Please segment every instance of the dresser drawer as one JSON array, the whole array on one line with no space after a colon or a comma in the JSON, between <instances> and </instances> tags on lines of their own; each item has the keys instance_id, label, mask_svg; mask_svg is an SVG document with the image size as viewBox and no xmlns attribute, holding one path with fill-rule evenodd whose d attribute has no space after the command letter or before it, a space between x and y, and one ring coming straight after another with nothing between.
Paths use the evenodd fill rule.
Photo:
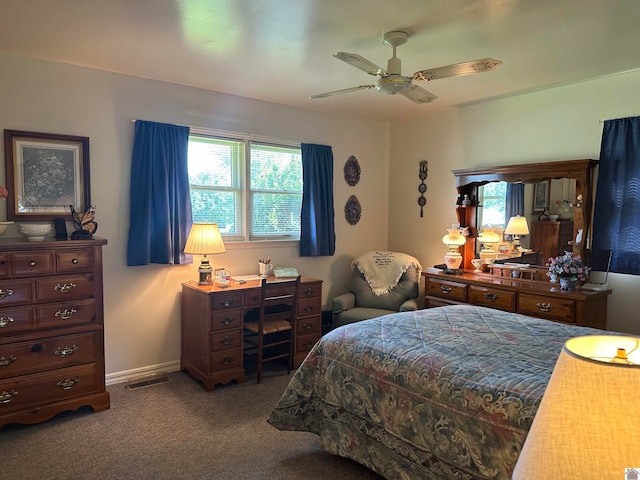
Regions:
<instances>
[{"instance_id":1,"label":"dresser drawer","mask_svg":"<svg viewBox=\"0 0 640 480\"><path fill-rule=\"evenodd\" d=\"M57 273L92 272L94 268L94 254L93 249L74 249L72 250L61 250L56 252L56 269Z\"/></svg>"},{"instance_id":2,"label":"dresser drawer","mask_svg":"<svg viewBox=\"0 0 640 480\"><path fill-rule=\"evenodd\" d=\"M299 293L298 295L299 299L314 297L320 297L322 289L322 282L310 282L306 283L301 283L299 287Z\"/></svg>"},{"instance_id":3,"label":"dresser drawer","mask_svg":"<svg viewBox=\"0 0 640 480\"><path fill-rule=\"evenodd\" d=\"M321 297L312 297L310 298L302 298L298 300L297 305L297 316L301 317L313 315L319 315L321 312Z\"/></svg>"},{"instance_id":4,"label":"dresser drawer","mask_svg":"<svg viewBox=\"0 0 640 480\"><path fill-rule=\"evenodd\" d=\"M261 298L261 289L254 289L243 293L243 303L244 307L254 307L252 306L258 307L260 306Z\"/></svg>"},{"instance_id":5,"label":"dresser drawer","mask_svg":"<svg viewBox=\"0 0 640 480\"><path fill-rule=\"evenodd\" d=\"M18 332L30 330L35 328L34 315L34 309L27 307L23 308L9 309L5 308L0 311L0 336L13 334Z\"/></svg>"},{"instance_id":6,"label":"dresser drawer","mask_svg":"<svg viewBox=\"0 0 640 480\"><path fill-rule=\"evenodd\" d=\"M242 310L238 308L224 311L216 311L212 312L211 331L213 332L237 328L240 329L242 325Z\"/></svg>"},{"instance_id":7,"label":"dresser drawer","mask_svg":"<svg viewBox=\"0 0 640 480\"><path fill-rule=\"evenodd\" d=\"M37 316L37 326L40 328L49 328L64 327L72 325L85 324L89 324L96 321L96 311L95 298L85 299L60 303L40 305L36 308Z\"/></svg>"},{"instance_id":8,"label":"dresser drawer","mask_svg":"<svg viewBox=\"0 0 640 480\"><path fill-rule=\"evenodd\" d=\"M96 393L100 390L104 380L98 373L98 369L95 363L66 368L4 380L0 380L0 415L21 409L32 407L41 407L47 404L65 400L84 395Z\"/></svg>"},{"instance_id":9,"label":"dresser drawer","mask_svg":"<svg viewBox=\"0 0 640 480\"><path fill-rule=\"evenodd\" d=\"M313 334L320 334L322 325L321 316L315 316L313 317L307 317L298 319L296 322L297 329L296 334L298 337Z\"/></svg>"},{"instance_id":10,"label":"dresser drawer","mask_svg":"<svg viewBox=\"0 0 640 480\"><path fill-rule=\"evenodd\" d=\"M228 350L223 350L213 353L211 357L211 368L212 372L219 372L225 370L238 368L242 366L242 349L230 349Z\"/></svg>"},{"instance_id":11,"label":"dresser drawer","mask_svg":"<svg viewBox=\"0 0 640 480\"><path fill-rule=\"evenodd\" d=\"M54 274L54 252L45 250L43 251L34 251L13 253L11 255L12 274L16 276L39 275Z\"/></svg>"},{"instance_id":12,"label":"dresser drawer","mask_svg":"<svg viewBox=\"0 0 640 480\"><path fill-rule=\"evenodd\" d=\"M211 297L211 306L212 310L221 310L239 308L242 306L242 292L226 292L222 293L216 292L216 294Z\"/></svg>"},{"instance_id":13,"label":"dresser drawer","mask_svg":"<svg viewBox=\"0 0 640 480\"><path fill-rule=\"evenodd\" d=\"M0 278L3 278L8 276L10 272L9 273L9 268L8 255L6 254L0 254Z\"/></svg>"},{"instance_id":14,"label":"dresser drawer","mask_svg":"<svg viewBox=\"0 0 640 480\"><path fill-rule=\"evenodd\" d=\"M30 302L34 300L32 289L32 281L28 280L9 280L7 281L0 282L0 307L8 305Z\"/></svg>"},{"instance_id":15,"label":"dresser drawer","mask_svg":"<svg viewBox=\"0 0 640 480\"><path fill-rule=\"evenodd\" d=\"M469 303L471 304L483 306L507 311L514 312L516 305L516 292L477 286L473 285L469 285Z\"/></svg>"},{"instance_id":16,"label":"dresser drawer","mask_svg":"<svg viewBox=\"0 0 640 480\"><path fill-rule=\"evenodd\" d=\"M575 316L575 301L570 299L563 299L555 297L547 297L521 293L518 297L517 313L568 323L576 323Z\"/></svg>"},{"instance_id":17,"label":"dresser drawer","mask_svg":"<svg viewBox=\"0 0 640 480\"><path fill-rule=\"evenodd\" d=\"M73 276L55 277L36 280L36 299L39 301L62 301L69 298L84 298L94 296L94 283L92 275L84 275L82 276Z\"/></svg>"},{"instance_id":18,"label":"dresser drawer","mask_svg":"<svg viewBox=\"0 0 640 480\"><path fill-rule=\"evenodd\" d=\"M428 278L426 295L433 296L453 301L463 302L467 302L467 284L459 283L452 281L448 281L430 278Z\"/></svg>"},{"instance_id":19,"label":"dresser drawer","mask_svg":"<svg viewBox=\"0 0 640 480\"><path fill-rule=\"evenodd\" d=\"M242 330L234 330L221 333L211 334L211 347L213 352L218 352L225 349L237 349L241 348L242 344Z\"/></svg>"},{"instance_id":20,"label":"dresser drawer","mask_svg":"<svg viewBox=\"0 0 640 480\"><path fill-rule=\"evenodd\" d=\"M53 337L37 340L0 345L0 362L0 378L5 378L74 365L95 362L97 358L98 332L87 332L85 333Z\"/></svg>"}]
</instances>

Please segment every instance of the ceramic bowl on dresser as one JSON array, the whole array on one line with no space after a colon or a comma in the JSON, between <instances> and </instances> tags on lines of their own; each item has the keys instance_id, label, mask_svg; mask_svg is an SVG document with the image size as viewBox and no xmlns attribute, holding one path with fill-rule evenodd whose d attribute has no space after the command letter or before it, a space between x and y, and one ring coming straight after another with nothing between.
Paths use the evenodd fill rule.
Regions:
<instances>
[{"instance_id":1,"label":"ceramic bowl on dresser","mask_svg":"<svg viewBox=\"0 0 640 480\"><path fill-rule=\"evenodd\" d=\"M14 223L13 221L0 221L0 236L4 234L8 228L8 227Z\"/></svg>"},{"instance_id":2,"label":"ceramic bowl on dresser","mask_svg":"<svg viewBox=\"0 0 640 480\"><path fill-rule=\"evenodd\" d=\"M26 236L28 241L43 241L51 233L52 229L52 223L19 223L19 229L22 234Z\"/></svg>"}]
</instances>

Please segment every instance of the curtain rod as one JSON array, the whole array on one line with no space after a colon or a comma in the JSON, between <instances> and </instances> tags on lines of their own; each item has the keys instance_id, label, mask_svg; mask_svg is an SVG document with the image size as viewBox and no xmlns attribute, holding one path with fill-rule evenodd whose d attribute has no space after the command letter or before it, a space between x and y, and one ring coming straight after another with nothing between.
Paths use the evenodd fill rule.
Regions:
<instances>
[{"instance_id":1,"label":"curtain rod","mask_svg":"<svg viewBox=\"0 0 640 480\"><path fill-rule=\"evenodd\" d=\"M628 117L613 118L598 120L597 123L601 124L605 122L605 121L616 120L624 119L637 118L635 117L630 116Z\"/></svg>"}]
</instances>

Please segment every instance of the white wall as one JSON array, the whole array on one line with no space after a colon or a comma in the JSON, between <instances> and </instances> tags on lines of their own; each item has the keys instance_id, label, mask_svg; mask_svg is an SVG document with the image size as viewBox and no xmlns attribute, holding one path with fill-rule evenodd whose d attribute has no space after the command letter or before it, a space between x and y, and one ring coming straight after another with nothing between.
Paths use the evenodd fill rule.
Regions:
<instances>
[{"instance_id":1,"label":"white wall","mask_svg":"<svg viewBox=\"0 0 640 480\"><path fill-rule=\"evenodd\" d=\"M628 73L465 107L415 120L392 122L390 161L392 165L390 183L389 249L413 252L427 267L441 262L445 250L440 241L448 226L457 221L455 213L456 190L452 169L486 166L599 157L602 126L600 120L640 115L637 99L640 71ZM640 321L637 314L640 309L640 276L610 274L609 283L613 290L608 303L608 329L640 334ZM424 218L420 218L416 201L418 197L418 162L423 159L429 161L427 200Z\"/></svg>"},{"instance_id":2,"label":"white wall","mask_svg":"<svg viewBox=\"0 0 640 480\"><path fill-rule=\"evenodd\" d=\"M126 249L129 220L130 159L133 133L133 118L255 134L312 143L327 144L333 146L336 223L336 253L334 257L300 258L297 247L261 246L257 248L237 248L227 243L227 252L211 258L215 267L225 266L237 274L255 273L258 257L271 254L276 265L297 267L302 274L324 279L323 301L325 305L346 286L351 260L364 251L387 248L389 126L384 122L334 116L208 91L13 55L0 54L0 128L84 136L90 137L92 203L97 206L98 235L110 243L104 248L106 367L108 379L135 373L160 365L175 366L180 356L180 319L179 296L181 282L197 278L198 256L194 265L126 267ZM343 167L349 155L356 155L362 169L361 182L353 188L344 182ZM344 216L344 204L351 194L357 195L363 207L362 220L355 226L348 225ZM13 226L4 236L20 236ZM0 170L0 183L4 182L4 173Z\"/></svg>"}]
</instances>

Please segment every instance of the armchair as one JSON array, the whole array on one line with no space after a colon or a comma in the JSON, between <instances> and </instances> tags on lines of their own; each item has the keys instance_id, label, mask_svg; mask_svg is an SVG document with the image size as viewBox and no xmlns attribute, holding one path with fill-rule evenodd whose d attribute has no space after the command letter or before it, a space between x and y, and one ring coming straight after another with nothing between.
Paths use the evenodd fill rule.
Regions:
<instances>
[{"instance_id":1,"label":"armchair","mask_svg":"<svg viewBox=\"0 0 640 480\"><path fill-rule=\"evenodd\" d=\"M418 310L417 299L419 295L419 281L422 268L418 260L411 256L402 253L373 251L365 253L352 262L353 271L348 286L348 291L332 299L333 323L333 328L359 321L402 311Z\"/></svg>"}]
</instances>

